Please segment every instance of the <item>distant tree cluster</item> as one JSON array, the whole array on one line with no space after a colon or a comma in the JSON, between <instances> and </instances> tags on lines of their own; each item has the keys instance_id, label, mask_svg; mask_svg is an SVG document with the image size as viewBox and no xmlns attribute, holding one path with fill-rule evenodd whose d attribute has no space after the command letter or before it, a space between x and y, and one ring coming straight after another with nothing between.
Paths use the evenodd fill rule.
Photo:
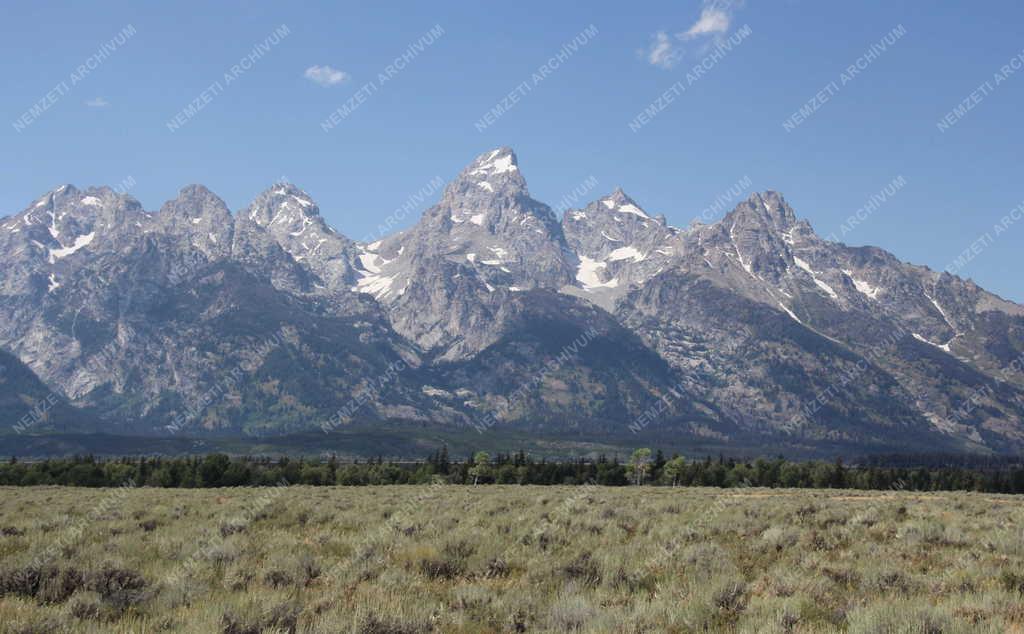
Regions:
<instances>
[{"instance_id":1,"label":"distant tree cluster","mask_svg":"<svg viewBox=\"0 0 1024 634\"><path fill-rule=\"evenodd\" d=\"M847 467L841 460L797 462L781 458L744 461L722 457L691 460L675 455L667 459L661 450L639 449L623 464L617 456L557 462L534 458L522 452L493 455L479 451L462 461L451 460L445 447L420 462L392 462L379 459L344 464L333 457L314 459L232 457L222 454L187 457L128 457L104 460L88 455L26 463L13 459L0 465L0 486L58 485L90 487L115 487L131 479L139 486L171 488L197 488L274 485L282 482L318 486L348 486L443 483L477 485L500 484L540 485L675 486L817 488L926 491L959 490L1000 493L1024 493L1024 465L1006 462L993 467L973 466L885 466L875 463Z\"/></svg>"}]
</instances>

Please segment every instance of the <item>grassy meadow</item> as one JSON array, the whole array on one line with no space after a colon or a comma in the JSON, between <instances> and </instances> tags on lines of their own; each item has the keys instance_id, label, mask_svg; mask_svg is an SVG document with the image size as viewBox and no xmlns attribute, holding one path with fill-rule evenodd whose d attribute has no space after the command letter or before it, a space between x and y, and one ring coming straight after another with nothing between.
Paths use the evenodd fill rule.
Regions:
<instances>
[{"instance_id":1,"label":"grassy meadow","mask_svg":"<svg viewBox=\"0 0 1024 634\"><path fill-rule=\"evenodd\" d=\"M390 634L429 632L999 632L1024 632L1024 502L1018 497L983 494L753 489L457 486L342 487L278 487L188 490L139 488L95 489L52 487L0 488L0 630L6 633L51 632L356 632Z\"/></svg>"}]
</instances>

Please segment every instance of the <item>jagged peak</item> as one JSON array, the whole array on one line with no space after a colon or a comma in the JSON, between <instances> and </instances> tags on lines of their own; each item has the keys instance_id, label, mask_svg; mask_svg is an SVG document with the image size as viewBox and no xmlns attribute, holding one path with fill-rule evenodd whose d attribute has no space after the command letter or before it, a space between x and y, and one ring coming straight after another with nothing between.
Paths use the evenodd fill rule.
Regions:
<instances>
[{"instance_id":1,"label":"jagged peak","mask_svg":"<svg viewBox=\"0 0 1024 634\"><path fill-rule=\"evenodd\" d=\"M70 184L64 184L50 190L35 200L27 206L23 213L31 214L35 210L46 206L58 196L76 196L79 192L75 186Z\"/></svg>"},{"instance_id":2,"label":"jagged peak","mask_svg":"<svg viewBox=\"0 0 1024 634\"><path fill-rule=\"evenodd\" d=\"M306 226L312 223L319 223L326 230L336 234L320 218L319 208L311 196L297 186L289 182L278 182L259 194L246 209L239 212L239 219L243 222L251 222L263 227L285 230L294 235L303 235ZM301 229L295 228L301 225Z\"/></svg>"},{"instance_id":3,"label":"jagged peak","mask_svg":"<svg viewBox=\"0 0 1024 634\"><path fill-rule=\"evenodd\" d=\"M16 217L21 219L26 226L42 222L51 228L51 234L55 237L61 231L56 213L57 208L70 212L70 217L79 222L86 218L105 215L123 210L131 212L141 212L141 204L129 195L106 186L90 186L83 190L66 183L51 190L31 203ZM60 216L65 217L68 213L62 212Z\"/></svg>"},{"instance_id":4,"label":"jagged peak","mask_svg":"<svg viewBox=\"0 0 1024 634\"><path fill-rule=\"evenodd\" d=\"M475 158L446 189L446 197L468 193L488 195L527 193L526 183L519 169L517 157L512 149L503 146L484 153Z\"/></svg>"},{"instance_id":5,"label":"jagged peak","mask_svg":"<svg viewBox=\"0 0 1024 634\"><path fill-rule=\"evenodd\" d=\"M122 191L119 191L106 185L99 186L91 186L83 190L75 190L81 204L88 206L99 206L108 201L116 203L121 202L126 202L133 207L140 207L138 201L131 196Z\"/></svg>"},{"instance_id":6,"label":"jagged peak","mask_svg":"<svg viewBox=\"0 0 1024 634\"><path fill-rule=\"evenodd\" d=\"M164 218L168 215L183 216L195 219L210 216L225 218L230 218L231 214L225 202L218 196L205 186L201 184L190 184L180 189L177 197L166 202L161 209L160 215Z\"/></svg>"},{"instance_id":7,"label":"jagged peak","mask_svg":"<svg viewBox=\"0 0 1024 634\"><path fill-rule=\"evenodd\" d=\"M312 202L311 196L307 192L291 182L287 181L280 181L275 183L264 191L261 195L288 196L293 196L302 198Z\"/></svg>"},{"instance_id":8,"label":"jagged peak","mask_svg":"<svg viewBox=\"0 0 1024 634\"><path fill-rule=\"evenodd\" d=\"M744 201L739 204L727 217L728 224L754 224L781 231L789 231L797 222L796 214L779 192L772 190L757 193L753 193Z\"/></svg>"},{"instance_id":9,"label":"jagged peak","mask_svg":"<svg viewBox=\"0 0 1024 634\"><path fill-rule=\"evenodd\" d=\"M459 232L471 229L473 225L493 229L493 221L518 222L525 216L535 217L549 227L558 226L558 222L549 206L531 198L524 179L519 169L515 153L509 147L500 147L479 155L447 185L439 203L426 212L421 223L425 226L438 226L450 228L460 224Z\"/></svg>"},{"instance_id":10,"label":"jagged peak","mask_svg":"<svg viewBox=\"0 0 1024 634\"><path fill-rule=\"evenodd\" d=\"M772 190L765 190L764 192L754 193L747 199L752 203L759 202L764 206L767 211L773 211L781 207L787 206L784 196L779 192Z\"/></svg>"},{"instance_id":11,"label":"jagged peak","mask_svg":"<svg viewBox=\"0 0 1024 634\"><path fill-rule=\"evenodd\" d=\"M611 194L598 200L599 207L615 213L629 214L637 216L645 220L649 220L652 218L618 186Z\"/></svg>"},{"instance_id":12,"label":"jagged peak","mask_svg":"<svg viewBox=\"0 0 1024 634\"><path fill-rule=\"evenodd\" d=\"M50 190L34 201L28 207L29 212L36 208L41 207L59 198L71 198L78 197L81 192L72 184L62 184Z\"/></svg>"},{"instance_id":13,"label":"jagged peak","mask_svg":"<svg viewBox=\"0 0 1024 634\"><path fill-rule=\"evenodd\" d=\"M74 195L80 192L73 184L67 183L58 186L46 193L48 194L59 195Z\"/></svg>"},{"instance_id":14,"label":"jagged peak","mask_svg":"<svg viewBox=\"0 0 1024 634\"><path fill-rule=\"evenodd\" d=\"M517 172L519 169L516 154L510 147L502 146L478 156L464 171L467 175L488 177L494 175Z\"/></svg>"},{"instance_id":15,"label":"jagged peak","mask_svg":"<svg viewBox=\"0 0 1024 634\"><path fill-rule=\"evenodd\" d=\"M262 203L274 206L296 205L306 216L319 215L319 208L311 196L299 187L289 182L278 182L259 194L253 202L252 206Z\"/></svg>"},{"instance_id":16,"label":"jagged peak","mask_svg":"<svg viewBox=\"0 0 1024 634\"><path fill-rule=\"evenodd\" d=\"M179 189L177 199L190 198L198 198L215 200L223 204L223 200L203 184L193 183L195 184L189 184Z\"/></svg>"}]
</instances>

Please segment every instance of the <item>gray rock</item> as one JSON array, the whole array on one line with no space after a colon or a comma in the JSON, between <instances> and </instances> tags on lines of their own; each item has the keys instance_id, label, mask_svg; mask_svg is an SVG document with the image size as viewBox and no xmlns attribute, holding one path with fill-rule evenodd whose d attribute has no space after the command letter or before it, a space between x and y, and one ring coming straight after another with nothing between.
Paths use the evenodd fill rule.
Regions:
<instances>
[{"instance_id":1,"label":"gray rock","mask_svg":"<svg viewBox=\"0 0 1024 634\"><path fill-rule=\"evenodd\" d=\"M136 200L107 188L59 187L0 223L0 342L70 406L97 413L91 424L108 431L163 433L184 418L189 432L276 434L360 421L414 420L426 425L477 427L483 421L535 430L625 434L642 419L669 436L758 445L767 442L834 450L1021 451L1024 439L1024 309L956 276L901 262L880 248L852 247L820 239L777 192L754 194L716 224L679 229L648 213L620 189L558 219L547 205L532 199L513 151L500 147L474 159L414 227L371 244L356 243L327 226L311 196L289 183L274 185L233 216L219 198L201 185L188 186L156 213L145 212ZM672 405L651 421L644 414L669 399Z\"/></svg>"}]
</instances>

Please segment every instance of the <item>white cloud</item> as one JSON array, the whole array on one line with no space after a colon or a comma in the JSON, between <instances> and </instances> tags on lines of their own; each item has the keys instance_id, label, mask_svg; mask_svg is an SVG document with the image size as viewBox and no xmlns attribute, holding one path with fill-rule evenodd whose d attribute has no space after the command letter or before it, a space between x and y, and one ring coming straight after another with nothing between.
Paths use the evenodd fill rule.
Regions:
<instances>
[{"instance_id":1,"label":"white cloud","mask_svg":"<svg viewBox=\"0 0 1024 634\"><path fill-rule=\"evenodd\" d=\"M304 77L322 86L332 86L344 82L350 78L349 74L343 71L334 68L328 65L321 66L315 65L308 68L304 71Z\"/></svg>"},{"instance_id":2,"label":"white cloud","mask_svg":"<svg viewBox=\"0 0 1024 634\"><path fill-rule=\"evenodd\" d=\"M647 53L647 59L649 63L660 68L667 69L672 68L681 58L681 51L676 48L672 39L663 31L656 33Z\"/></svg>"},{"instance_id":3,"label":"white cloud","mask_svg":"<svg viewBox=\"0 0 1024 634\"><path fill-rule=\"evenodd\" d=\"M728 31L731 25L734 10L743 6L743 0L704 0L699 18L688 30L670 35L663 30L656 33L648 49L644 53L649 63L660 68L669 69L675 66L683 57L683 49L679 47L679 42L685 42L708 36L713 38L702 46L706 47L720 40ZM698 52L702 49L698 47Z\"/></svg>"},{"instance_id":4,"label":"white cloud","mask_svg":"<svg viewBox=\"0 0 1024 634\"><path fill-rule=\"evenodd\" d=\"M731 18L728 5L720 3L711 3L710 5L703 8L699 19L686 32L681 35L681 39L691 39L705 35L715 35L727 32L730 26Z\"/></svg>"},{"instance_id":5,"label":"white cloud","mask_svg":"<svg viewBox=\"0 0 1024 634\"><path fill-rule=\"evenodd\" d=\"M108 106L111 104L103 97L96 97L85 102L86 106L94 108L103 108Z\"/></svg>"}]
</instances>

